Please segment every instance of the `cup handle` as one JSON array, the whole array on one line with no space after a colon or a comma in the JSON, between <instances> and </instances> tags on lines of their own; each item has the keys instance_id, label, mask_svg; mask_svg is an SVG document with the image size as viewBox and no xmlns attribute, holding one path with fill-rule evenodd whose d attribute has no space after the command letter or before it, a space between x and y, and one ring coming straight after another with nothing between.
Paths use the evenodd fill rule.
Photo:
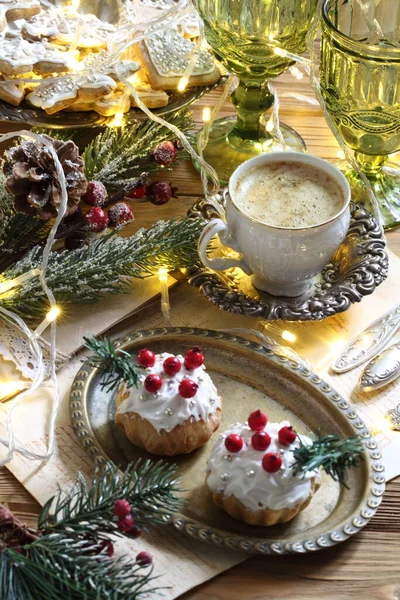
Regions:
<instances>
[{"instance_id":1,"label":"cup handle","mask_svg":"<svg viewBox=\"0 0 400 600\"><path fill-rule=\"evenodd\" d=\"M246 274L251 275L252 273L251 269L243 259L239 260L221 257L211 258L207 257L207 248L210 241L217 233L222 244L235 250L238 250L238 246L232 235L230 233L227 224L221 219L214 219L207 224L201 233L198 245L198 251L203 264L208 267L215 270L225 270L234 267L240 267Z\"/></svg>"}]
</instances>

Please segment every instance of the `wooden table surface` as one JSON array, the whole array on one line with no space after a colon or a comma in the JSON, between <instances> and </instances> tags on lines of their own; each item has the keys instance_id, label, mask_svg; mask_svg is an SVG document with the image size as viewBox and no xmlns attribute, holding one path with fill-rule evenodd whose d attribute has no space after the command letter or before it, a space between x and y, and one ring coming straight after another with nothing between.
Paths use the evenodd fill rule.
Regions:
<instances>
[{"instance_id":1,"label":"wooden table surface","mask_svg":"<svg viewBox=\"0 0 400 600\"><path fill-rule=\"evenodd\" d=\"M181 600L322 600L346 600L350 599L377 600L400 599L400 478L388 483L383 502L376 515L356 537L331 549L308 555L280 557L253 557L183 596ZM327 159L335 159L339 149L333 136L326 124L320 109L297 98L284 96L294 90L304 95L313 96L307 80L297 81L287 73L276 81L281 101L281 119L303 135L309 152ZM157 219L183 215L202 190L199 176L190 163L185 161L175 167L172 172L165 173L165 177L179 187L179 197L161 207L145 204L138 205L135 211L136 217L132 230L140 226L148 226ZM33 525L39 510L39 505L7 469L0 470L0 502L6 503L22 519ZM216 89L193 106L193 114L197 123L201 123L202 107L214 105L220 92ZM400 256L400 230L388 234L389 247ZM228 101L220 114L232 114L232 108Z\"/></svg>"}]
</instances>

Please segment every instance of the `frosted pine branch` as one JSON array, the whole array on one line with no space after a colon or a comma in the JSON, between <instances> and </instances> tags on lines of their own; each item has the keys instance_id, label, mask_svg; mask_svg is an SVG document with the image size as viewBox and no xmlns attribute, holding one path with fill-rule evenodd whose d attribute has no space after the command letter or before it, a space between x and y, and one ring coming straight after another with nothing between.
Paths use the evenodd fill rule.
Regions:
<instances>
[{"instance_id":1,"label":"frosted pine branch","mask_svg":"<svg viewBox=\"0 0 400 600\"><path fill-rule=\"evenodd\" d=\"M202 220L186 218L182 220L159 221L147 230L141 229L134 236L121 238L116 231L96 239L87 246L73 251L53 252L50 257L47 275L47 281L60 305L97 302L104 294L124 292L132 277L143 278L158 272L160 266L170 270L192 266L198 260L197 249L197 242L204 224ZM36 277L15 290L12 295L0 297L0 305L26 318L42 317L47 307L47 300L39 281ZM1 275L6 279L12 279L40 265L42 250L38 245L11 268Z\"/></svg>"}]
</instances>

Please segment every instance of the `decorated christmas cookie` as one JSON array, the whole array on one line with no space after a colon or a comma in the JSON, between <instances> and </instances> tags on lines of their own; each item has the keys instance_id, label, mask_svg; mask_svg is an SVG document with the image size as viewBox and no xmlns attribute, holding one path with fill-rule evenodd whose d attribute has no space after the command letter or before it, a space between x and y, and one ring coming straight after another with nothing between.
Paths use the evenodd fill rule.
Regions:
<instances>
[{"instance_id":1,"label":"decorated christmas cookie","mask_svg":"<svg viewBox=\"0 0 400 600\"><path fill-rule=\"evenodd\" d=\"M112 24L101 21L93 14L89 14L81 15L50 11L51 12L44 12L23 23L22 28L22 33L24 37L30 40L37 41L44 40L53 41L59 44L68 45L75 43L81 48L91 48L96 49L106 47L109 36L115 33L116 29Z\"/></svg>"},{"instance_id":2,"label":"decorated christmas cookie","mask_svg":"<svg viewBox=\"0 0 400 600\"><path fill-rule=\"evenodd\" d=\"M51 44L44 42L31 42L20 37L16 36L11 38L0 38L0 72L9 75L27 73L34 70L40 74L65 72L69 70L68 64L68 53L61 51Z\"/></svg>"},{"instance_id":3,"label":"decorated christmas cookie","mask_svg":"<svg viewBox=\"0 0 400 600\"><path fill-rule=\"evenodd\" d=\"M28 19L41 12L39 0L26 0L22 1L14 0L0 0L0 31L4 30L8 22L15 21L21 19Z\"/></svg>"},{"instance_id":4,"label":"decorated christmas cookie","mask_svg":"<svg viewBox=\"0 0 400 600\"><path fill-rule=\"evenodd\" d=\"M185 357L166 353L155 355L150 349L144 349L137 355L137 363L145 369L139 377L138 387L127 388L124 384L118 390L116 401L117 410L115 421L124 431L132 443L154 454L173 456L188 453L205 444L220 424L221 406L221 399L218 395L216 388L205 369L203 354L197 346L186 352Z\"/></svg>"},{"instance_id":5,"label":"decorated christmas cookie","mask_svg":"<svg viewBox=\"0 0 400 600\"><path fill-rule=\"evenodd\" d=\"M191 53L195 47L193 43L172 30L166 35L162 33L155 33L144 41L139 43L136 48L140 62L146 66L148 79L153 89L167 90L176 89L181 78L185 76L192 57ZM220 78L220 74L210 53L205 50L201 50L194 65L192 73L188 79L188 86L213 84Z\"/></svg>"},{"instance_id":6,"label":"decorated christmas cookie","mask_svg":"<svg viewBox=\"0 0 400 600\"><path fill-rule=\"evenodd\" d=\"M92 74L72 75L63 77L60 81L43 82L30 93L26 98L27 102L36 107L41 108L49 114L53 114L73 105L81 107L87 105L91 106L83 109L90 110L95 107L94 102L105 97L109 100L112 93L117 87L117 79L113 67L109 67L104 73L96 71ZM125 69L131 74L139 69L139 65L133 61L122 61L125 65ZM84 60L84 73L90 72L89 66Z\"/></svg>"},{"instance_id":7,"label":"decorated christmas cookie","mask_svg":"<svg viewBox=\"0 0 400 600\"><path fill-rule=\"evenodd\" d=\"M320 485L318 470L304 471L295 475L295 451L301 444L308 445L312 443L308 437L296 434L289 422L269 423L265 414L258 410L252 413L245 424L235 423L219 437L211 453L208 464L207 484L211 491L216 504L224 509L232 517L252 525L272 525L289 521L308 505L313 495Z\"/></svg>"}]
</instances>

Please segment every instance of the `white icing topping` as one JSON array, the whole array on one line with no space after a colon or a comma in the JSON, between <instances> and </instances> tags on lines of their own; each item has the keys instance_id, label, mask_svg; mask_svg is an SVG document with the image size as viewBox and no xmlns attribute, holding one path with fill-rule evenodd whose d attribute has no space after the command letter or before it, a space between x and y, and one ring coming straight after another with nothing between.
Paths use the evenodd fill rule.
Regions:
<instances>
[{"instance_id":1,"label":"white icing topping","mask_svg":"<svg viewBox=\"0 0 400 600\"><path fill-rule=\"evenodd\" d=\"M164 77L179 76L184 75L192 57L191 52L195 45L189 40L182 37L174 31L168 31L167 35L163 33L152 33L151 37L147 38L144 42L149 53L152 62L159 75ZM205 50L201 50L193 69L192 75L201 75L210 73L214 71L214 61L209 52Z\"/></svg>"},{"instance_id":2,"label":"white icing topping","mask_svg":"<svg viewBox=\"0 0 400 600\"><path fill-rule=\"evenodd\" d=\"M58 102L77 97L79 89L95 89L106 86L113 90L117 87L117 83L109 76L102 74L95 74L89 77L79 77L73 78L70 76L64 76L49 84L43 83L38 86L34 91L27 95L27 99L33 106L45 109L51 107Z\"/></svg>"},{"instance_id":3,"label":"white icing topping","mask_svg":"<svg viewBox=\"0 0 400 600\"><path fill-rule=\"evenodd\" d=\"M34 17L25 23L22 30L30 36L36 38L40 39L44 37L49 38L53 38L60 43L65 44L73 43L79 32L78 47L95 47L104 46L107 41L108 36L116 31L114 25L101 21L94 14L80 15L67 14L50 12L48 13L42 13Z\"/></svg>"},{"instance_id":4,"label":"white icing topping","mask_svg":"<svg viewBox=\"0 0 400 600\"><path fill-rule=\"evenodd\" d=\"M18 101L22 100L24 93L24 89L23 84L14 83L11 79L10 81L6 76L3 76L5 81L0 80L0 89L5 91L8 94L14 97Z\"/></svg>"},{"instance_id":5,"label":"white icing topping","mask_svg":"<svg viewBox=\"0 0 400 600\"><path fill-rule=\"evenodd\" d=\"M0 38L0 59L8 63L14 67L32 66L39 62L49 62L59 64L65 64L68 58L65 53L61 52L48 43L30 42L21 38L15 37L11 38Z\"/></svg>"},{"instance_id":6,"label":"white icing topping","mask_svg":"<svg viewBox=\"0 0 400 600\"><path fill-rule=\"evenodd\" d=\"M252 512L268 508L274 510L285 508L293 508L307 499L311 490L311 479L319 475L314 471L294 476L292 466L294 462L293 450L300 445L298 439L288 447L281 445L278 440L278 432L284 425L289 425L288 420L280 423L268 423L265 429L271 438L271 443L265 451L257 451L252 447L251 438L255 432L250 430L247 424L234 424L220 436L215 444L208 461L208 469L209 473L207 481L209 488L216 493L223 493L224 497L234 496ZM272 452L280 453L282 460L282 467L277 473L267 473L262 466L262 460L264 455ZM241 435L243 439L243 448L237 453L229 453L225 447L225 437L233 432ZM310 444L311 440L307 436L301 435L301 440L306 444Z\"/></svg>"},{"instance_id":7,"label":"white icing topping","mask_svg":"<svg viewBox=\"0 0 400 600\"><path fill-rule=\"evenodd\" d=\"M156 361L154 366L145 370L144 374L140 376L139 388L133 387L129 389L129 396L118 409L118 413L134 412L151 423L157 431L164 430L168 432L173 430L175 426L183 423L191 418L195 421L201 420L205 421L221 407L221 398L217 395L217 390L206 370L204 365L193 370L189 370L184 367L184 358L178 354L177 358L182 362L182 368L175 376L171 377L165 374L163 370L163 363L166 358L173 356L172 354L165 353L156 355ZM187 399L180 397L178 390L179 384L185 377L195 381L199 386L196 394L193 398ZM159 392L155 394L146 391L143 385L145 378L149 373L161 375L163 384Z\"/></svg>"}]
</instances>

